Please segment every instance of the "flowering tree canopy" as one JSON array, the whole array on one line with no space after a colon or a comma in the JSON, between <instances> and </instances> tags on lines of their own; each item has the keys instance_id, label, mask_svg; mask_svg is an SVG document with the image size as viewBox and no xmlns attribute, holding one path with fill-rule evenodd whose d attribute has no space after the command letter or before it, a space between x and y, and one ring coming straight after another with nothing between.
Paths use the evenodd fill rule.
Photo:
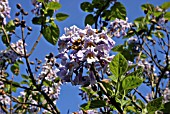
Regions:
<instances>
[{"instance_id":1,"label":"flowering tree canopy","mask_svg":"<svg viewBox=\"0 0 170 114\"><path fill-rule=\"evenodd\" d=\"M140 6L145 15L141 17L136 18L133 22L129 22L127 15L125 6L117 0L92 0L89 2L82 2L80 5L81 10L89 13L85 18L85 28L80 28L73 24L70 28L64 27L65 34L60 35L60 27L55 23L66 20L70 15L58 11L61 7L59 0L31 0L33 9L30 14L23 8L21 4L16 4L15 18L11 20L10 15L11 8L7 0L0 0L0 30L2 46L4 49L0 51L0 109L1 113L24 113L37 114L41 113L46 114L59 114L60 112L56 104L61 95L60 90L62 89L61 85L69 83L74 86L80 86L80 96L85 103L80 105L80 109L72 114L88 114L135 113L150 114L155 113L168 114L170 110L170 35L169 26L170 14L169 10L170 6L170 2L165 2L159 6L147 3ZM57 46L56 54L49 52L42 61L37 57L32 61L30 57L33 53L42 37L53 46ZM32 27L27 25L28 21L23 19L29 15L34 16L31 20L32 24L40 27L39 31L32 30ZM38 38L34 41L33 45L29 45L27 38L33 31L39 34ZM146 96L138 89L141 85L150 89ZM116 39L121 39L123 43L117 44ZM13 38L18 38L15 43ZM5 18L10 18L10 20Z\"/></svg>"}]
</instances>

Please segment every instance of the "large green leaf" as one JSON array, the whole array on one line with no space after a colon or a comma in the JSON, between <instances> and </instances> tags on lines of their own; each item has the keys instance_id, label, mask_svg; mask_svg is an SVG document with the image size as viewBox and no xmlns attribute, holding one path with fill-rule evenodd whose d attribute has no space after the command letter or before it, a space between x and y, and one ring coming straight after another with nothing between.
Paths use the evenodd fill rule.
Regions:
<instances>
[{"instance_id":1,"label":"large green leaf","mask_svg":"<svg viewBox=\"0 0 170 114\"><path fill-rule=\"evenodd\" d=\"M141 84L142 84L143 80L139 77L135 76L127 76L127 77L123 79L122 84L123 91L124 90L133 89L137 87Z\"/></svg>"},{"instance_id":2,"label":"large green leaf","mask_svg":"<svg viewBox=\"0 0 170 114\"><path fill-rule=\"evenodd\" d=\"M47 9L53 10L57 10L61 8L61 4L57 2L49 2L47 6L49 8Z\"/></svg>"},{"instance_id":3,"label":"large green leaf","mask_svg":"<svg viewBox=\"0 0 170 114\"><path fill-rule=\"evenodd\" d=\"M85 19L85 25L90 24L88 25L93 25L95 22L94 16L92 14L88 14Z\"/></svg>"},{"instance_id":4,"label":"large green leaf","mask_svg":"<svg viewBox=\"0 0 170 114\"><path fill-rule=\"evenodd\" d=\"M162 103L163 97L161 97L156 99L155 99L147 104L147 110L149 114L154 114L155 111L160 110L163 108Z\"/></svg>"},{"instance_id":5,"label":"large green leaf","mask_svg":"<svg viewBox=\"0 0 170 114\"><path fill-rule=\"evenodd\" d=\"M91 3L87 2L83 2L83 4L82 2L80 6L83 11L88 12L93 12L93 5Z\"/></svg>"},{"instance_id":6,"label":"large green leaf","mask_svg":"<svg viewBox=\"0 0 170 114\"><path fill-rule=\"evenodd\" d=\"M139 68L133 72L127 75L130 76L138 76L138 77L142 75L143 71L143 68Z\"/></svg>"},{"instance_id":7,"label":"large green leaf","mask_svg":"<svg viewBox=\"0 0 170 114\"><path fill-rule=\"evenodd\" d=\"M62 21L66 19L66 17L67 19L69 15L62 13L58 13L56 14L56 18L58 21Z\"/></svg>"},{"instance_id":8,"label":"large green leaf","mask_svg":"<svg viewBox=\"0 0 170 114\"><path fill-rule=\"evenodd\" d=\"M122 52L124 48L124 45L119 45L115 46L113 49L112 47L112 51L118 52Z\"/></svg>"},{"instance_id":9,"label":"large green leaf","mask_svg":"<svg viewBox=\"0 0 170 114\"><path fill-rule=\"evenodd\" d=\"M98 108L106 106L106 102L102 100L92 100L94 101L89 101L89 102L81 105L81 108L84 110L86 110Z\"/></svg>"},{"instance_id":10,"label":"large green leaf","mask_svg":"<svg viewBox=\"0 0 170 114\"><path fill-rule=\"evenodd\" d=\"M160 110L162 111L163 111L163 112L168 114L170 111L170 107L169 109L170 105L170 102L168 102L164 104L164 109Z\"/></svg>"},{"instance_id":11,"label":"large green leaf","mask_svg":"<svg viewBox=\"0 0 170 114\"><path fill-rule=\"evenodd\" d=\"M164 2L161 6L161 8L165 10L169 8L170 6L170 2Z\"/></svg>"},{"instance_id":12,"label":"large green leaf","mask_svg":"<svg viewBox=\"0 0 170 114\"><path fill-rule=\"evenodd\" d=\"M126 9L123 4L119 2L115 2L115 3L111 8L111 17L112 15L113 19L111 18L112 21L114 18L117 18L125 20L126 18L127 13L126 15Z\"/></svg>"},{"instance_id":13,"label":"large green leaf","mask_svg":"<svg viewBox=\"0 0 170 114\"><path fill-rule=\"evenodd\" d=\"M42 31L42 33L44 37L47 41L53 45L56 45L59 35L59 29L57 25L53 22L52 21L51 25L47 26L44 27Z\"/></svg>"},{"instance_id":14,"label":"large green leaf","mask_svg":"<svg viewBox=\"0 0 170 114\"><path fill-rule=\"evenodd\" d=\"M127 60L125 59L123 55L119 53L119 54L116 55L113 59L110 64L109 63L110 69L111 71L114 76L118 77L124 74L125 73L126 73L128 66Z\"/></svg>"},{"instance_id":15,"label":"large green leaf","mask_svg":"<svg viewBox=\"0 0 170 114\"><path fill-rule=\"evenodd\" d=\"M164 16L164 18L170 20L170 12L166 12Z\"/></svg>"}]
</instances>

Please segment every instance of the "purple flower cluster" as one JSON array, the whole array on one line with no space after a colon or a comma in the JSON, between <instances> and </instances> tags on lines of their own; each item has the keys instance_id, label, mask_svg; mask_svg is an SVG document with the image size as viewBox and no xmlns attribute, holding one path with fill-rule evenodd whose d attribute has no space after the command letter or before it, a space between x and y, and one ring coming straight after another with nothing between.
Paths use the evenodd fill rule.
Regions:
<instances>
[{"instance_id":1,"label":"purple flower cluster","mask_svg":"<svg viewBox=\"0 0 170 114\"><path fill-rule=\"evenodd\" d=\"M73 26L69 28L65 28L65 34L64 34L59 38L58 43L58 47L59 53L56 57L61 60L61 64L59 66L59 70L57 74L63 81L67 82L71 82L76 85L77 84L83 85L87 82L89 82L92 84L94 84L96 80L95 81L94 71L91 71L92 67L95 67L98 72L101 71L103 75L104 73L108 72L108 63L112 60L113 56L110 56L109 53L115 44L115 42L108 36L106 31L103 31L99 33L96 29L92 29L91 26L87 25L84 30L81 29L76 26ZM84 68L88 69L87 75L89 76L83 76L82 77Z\"/></svg>"},{"instance_id":2,"label":"purple flower cluster","mask_svg":"<svg viewBox=\"0 0 170 114\"><path fill-rule=\"evenodd\" d=\"M32 9L32 13L37 14L35 15L40 15L40 11L42 7L42 3L37 1L38 0L32 0L32 4L34 5L34 9ZM44 2L59 2L59 0L44 0Z\"/></svg>"},{"instance_id":3,"label":"purple flower cluster","mask_svg":"<svg viewBox=\"0 0 170 114\"><path fill-rule=\"evenodd\" d=\"M10 44L12 45L10 46L14 48L16 52L15 52L11 49L0 51L0 70L2 70L4 66L3 66L5 63L7 61L12 64L15 63L16 60L22 56L19 55L24 55L24 49L22 40L18 40L14 45L14 43ZM26 44L25 45L26 47Z\"/></svg>"},{"instance_id":4,"label":"purple flower cluster","mask_svg":"<svg viewBox=\"0 0 170 114\"><path fill-rule=\"evenodd\" d=\"M128 18L125 19L127 20L117 19L117 18L112 22L110 23L109 30L110 34L114 36L114 37L118 37L119 38L126 35L127 30L131 28L132 24L133 23L128 23Z\"/></svg>"},{"instance_id":5,"label":"purple flower cluster","mask_svg":"<svg viewBox=\"0 0 170 114\"><path fill-rule=\"evenodd\" d=\"M6 17L10 17L10 12L11 8L9 6L8 0L0 0L0 20L4 23L2 24L6 24Z\"/></svg>"},{"instance_id":6,"label":"purple flower cluster","mask_svg":"<svg viewBox=\"0 0 170 114\"><path fill-rule=\"evenodd\" d=\"M61 82L59 81L54 81L58 79L57 72L58 71L59 71L57 67L56 66L56 60L55 56L51 53L50 54L46 56L45 61L45 62L42 67L42 70L38 78L38 83L40 84L43 82L41 81L46 81L51 82L51 86L48 86L44 85L43 84L42 89L50 98L51 99L55 102L53 103L56 103L56 101L59 97L60 91Z\"/></svg>"},{"instance_id":7,"label":"purple flower cluster","mask_svg":"<svg viewBox=\"0 0 170 114\"><path fill-rule=\"evenodd\" d=\"M10 99L5 93L3 89L4 89L4 84L1 80L0 82L0 103L3 105L10 105Z\"/></svg>"}]
</instances>

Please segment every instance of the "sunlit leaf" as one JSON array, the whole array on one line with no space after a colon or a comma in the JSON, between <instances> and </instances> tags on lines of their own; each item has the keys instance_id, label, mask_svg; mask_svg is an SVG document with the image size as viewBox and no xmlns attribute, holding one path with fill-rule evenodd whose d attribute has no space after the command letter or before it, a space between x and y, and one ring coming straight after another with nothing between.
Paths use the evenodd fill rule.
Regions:
<instances>
[{"instance_id":1,"label":"sunlit leaf","mask_svg":"<svg viewBox=\"0 0 170 114\"><path fill-rule=\"evenodd\" d=\"M58 13L56 14L56 18L58 21L62 21L68 18L69 15L62 13Z\"/></svg>"},{"instance_id":2,"label":"sunlit leaf","mask_svg":"<svg viewBox=\"0 0 170 114\"><path fill-rule=\"evenodd\" d=\"M61 8L61 4L57 2L49 2L47 6L49 8L47 9L53 10L57 10Z\"/></svg>"},{"instance_id":3,"label":"sunlit leaf","mask_svg":"<svg viewBox=\"0 0 170 114\"><path fill-rule=\"evenodd\" d=\"M170 6L170 2L164 2L161 6L161 8L165 10L169 8Z\"/></svg>"},{"instance_id":4,"label":"sunlit leaf","mask_svg":"<svg viewBox=\"0 0 170 114\"><path fill-rule=\"evenodd\" d=\"M12 20L8 22L5 27L6 30L12 32L10 31L15 30L15 25L13 21L14 20Z\"/></svg>"},{"instance_id":5,"label":"sunlit leaf","mask_svg":"<svg viewBox=\"0 0 170 114\"><path fill-rule=\"evenodd\" d=\"M113 59L110 64L109 63L110 69L111 71L114 76L118 77L122 75L127 71L128 65L127 61L122 54L120 54L120 53L116 55Z\"/></svg>"},{"instance_id":6,"label":"sunlit leaf","mask_svg":"<svg viewBox=\"0 0 170 114\"><path fill-rule=\"evenodd\" d=\"M143 80L139 77L135 76L128 76L125 78L124 79L122 82L122 86L123 90L132 89L136 88L137 87L141 84L142 84Z\"/></svg>"},{"instance_id":7,"label":"sunlit leaf","mask_svg":"<svg viewBox=\"0 0 170 114\"><path fill-rule=\"evenodd\" d=\"M51 25L47 26L44 27L42 31L43 34L46 40L53 45L56 45L59 35L59 29L57 25L53 22L52 21Z\"/></svg>"},{"instance_id":8,"label":"sunlit leaf","mask_svg":"<svg viewBox=\"0 0 170 114\"><path fill-rule=\"evenodd\" d=\"M170 20L170 12L166 12L164 16L164 18Z\"/></svg>"}]
</instances>

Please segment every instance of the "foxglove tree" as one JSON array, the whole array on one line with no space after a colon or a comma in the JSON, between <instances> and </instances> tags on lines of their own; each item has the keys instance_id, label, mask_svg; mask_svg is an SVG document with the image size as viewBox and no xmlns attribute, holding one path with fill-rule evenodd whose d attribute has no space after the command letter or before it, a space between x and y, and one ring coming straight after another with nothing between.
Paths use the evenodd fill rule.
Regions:
<instances>
[{"instance_id":1,"label":"foxglove tree","mask_svg":"<svg viewBox=\"0 0 170 114\"><path fill-rule=\"evenodd\" d=\"M11 9L8 0L0 0L0 32L4 48L0 52L0 108L2 113L31 113L60 114L57 104L63 84L71 83L74 86L79 86L80 96L85 103L80 105L80 109L72 114L81 114L126 113L169 113L170 99L170 55L169 20L169 14L170 2L166 2L159 6L155 6L151 4L144 4L140 6L144 13L144 16L136 18L133 22L129 22L127 15L125 6L120 2L116 0L91 0L91 2L82 2L79 7L84 11L89 13L85 18L85 28L80 28L74 25L68 28L64 28L64 34L60 36L60 31L56 21L60 22L66 19L69 15L59 12L61 5L58 0L31 0L33 8L29 14L19 2L16 6L17 11L14 19L7 21L6 18L10 18L10 13ZM57 43L57 48L56 52L49 52L44 58L44 60L39 60L38 55L34 60L30 57L34 52L42 37L49 43L55 46ZM32 29L25 17L33 14L32 24L40 26L39 31ZM38 38L30 45L28 38L32 32L39 34ZM139 88L144 86L150 89L147 94L141 92ZM121 39L124 43L120 44L117 43L117 38ZM16 92L19 96L14 94Z\"/></svg>"}]
</instances>

